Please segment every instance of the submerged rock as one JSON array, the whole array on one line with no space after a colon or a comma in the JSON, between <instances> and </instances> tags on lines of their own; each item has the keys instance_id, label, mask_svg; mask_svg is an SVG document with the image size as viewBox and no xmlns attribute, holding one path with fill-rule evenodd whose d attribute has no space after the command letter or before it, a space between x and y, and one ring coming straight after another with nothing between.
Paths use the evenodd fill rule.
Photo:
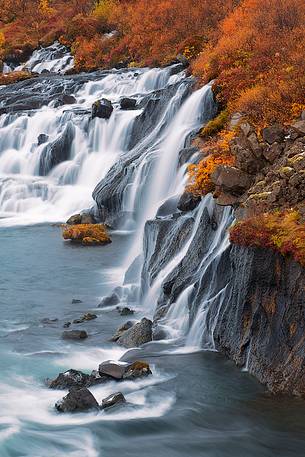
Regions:
<instances>
[{"instance_id":1,"label":"submerged rock","mask_svg":"<svg viewBox=\"0 0 305 457\"><path fill-rule=\"evenodd\" d=\"M121 392L117 392L117 393L112 394L106 398L102 400L102 405L101 403L100 409L104 410L112 407L121 405L126 403L126 400L124 396Z\"/></svg>"},{"instance_id":2,"label":"submerged rock","mask_svg":"<svg viewBox=\"0 0 305 457\"><path fill-rule=\"evenodd\" d=\"M62 333L62 337L63 339L72 340L77 340L86 339L88 336L87 332L84 330L71 330L69 331L65 331Z\"/></svg>"},{"instance_id":3,"label":"submerged rock","mask_svg":"<svg viewBox=\"0 0 305 457\"><path fill-rule=\"evenodd\" d=\"M72 302L72 304L77 304L82 303L82 300L78 299L74 299L73 297Z\"/></svg>"},{"instance_id":4,"label":"submerged rock","mask_svg":"<svg viewBox=\"0 0 305 457\"><path fill-rule=\"evenodd\" d=\"M92 120L96 117L105 119L109 119L113 111L113 107L111 101L107 99L103 98L100 100L98 100L92 104Z\"/></svg>"},{"instance_id":5,"label":"submerged rock","mask_svg":"<svg viewBox=\"0 0 305 457\"><path fill-rule=\"evenodd\" d=\"M111 295L104 297L98 306L100 308L104 307L108 307L117 305L120 301L120 300L119 296L115 293L112 293Z\"/></svg>"},{"instance_id":6,"label":"submerged rock","mask_svg":"<svg viewBox=\"0 0 305 457\"><path fill-rule=\"evenodd\" d=\"M98 403L93 395L87 388L83 388L79 389L73 388L63 399L56 402L55 407L59 412L80 412L87 411L93 409L99 409Z\"/></svg>"},{"instance_id":7,"label":"submerged rock","mask_svg":"<svg viewBox=\"0 0 305 457\"><path fill-rule=\"evenodd\" d=\"M41 321L42 324L47 325L52 325L58 322L58 318L51 319L49 318L43 318Z\"/></svg>"},{"instance_id":8,"label":"submerged rock","mask_svg":"<svg viewBox=\"0 0 305 457\"><path fill-rule=\"evenodd\" d=\"M134 325L128 330L123 333L117 340L117 343L127 348L138 347L148 342L152 341L152 321L144 317L142 320Z\"/></svg>"},{"instance_id":9,"label":"submerged rock","mask_svg":"<svg viewBox=\"0 0 305 457\"><path fill-rule=\"evenodd\" d=\"M135 312L135 311L128 307L117 307L117 310L120 315L123 316L133 315Z\"/></svg>"}]
</instances>

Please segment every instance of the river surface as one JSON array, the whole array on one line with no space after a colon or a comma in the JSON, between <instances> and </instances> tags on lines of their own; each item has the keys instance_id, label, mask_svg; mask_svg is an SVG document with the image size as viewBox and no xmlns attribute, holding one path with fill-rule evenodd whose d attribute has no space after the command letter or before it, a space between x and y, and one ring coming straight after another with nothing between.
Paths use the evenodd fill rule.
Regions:
<instances>
[{"instance_id":1,"label":"river surface","mask_svg":"<svg viewBox=\"0 0 305 457\"><path fill-rule=\"evenodd\" d=\"M101 297L109 292L120 277L120 265L129 241L127 235L113 235L113 244L95 249L72 246L60 239L60 228L48 225L37 225L28 227L0 228L1 270L1 334L0 457L80 457L149 456L264 457L279 456L300 457L304 455L304 443L305 417L303 404L298 399L274 398L248 374L237 369L234 364L215 352L173 353L170 345L152 343L137 352L137 358L146 359L152 366L153 376L144 380L124 382L118 387L135 406L110 413L63 415L56 412L54 404L65 392L48 390L43 381L47 377L55 377L58 372L74 367L88 372L107 358L118 359L126 350L107 342L117 327L126 320L113 309L95 309ZM78 317L88 310L96 312L99 319L73 327L86 328L90 337L82 343L68 342L61 339L64 323ZM119 386L111 384L90 389L99 401ZM42 324L43 318L58 319L54 324ZM83 303L72 305L72 298L82 299Z\"/></svg>"}]
</instances>

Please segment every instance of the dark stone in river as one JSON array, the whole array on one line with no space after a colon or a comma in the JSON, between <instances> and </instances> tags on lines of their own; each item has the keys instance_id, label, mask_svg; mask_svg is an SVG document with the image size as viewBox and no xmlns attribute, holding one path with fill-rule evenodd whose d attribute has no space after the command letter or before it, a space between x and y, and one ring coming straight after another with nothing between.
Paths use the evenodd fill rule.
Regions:
<instances>
[{"instance_id":1,"label":"dark stone in river","mask_svg":"<svg viewBox=\"0 0 305 457\"><path fill-rule=\"evenodd\" d=\"M72 302L72 304L77 304L82 303L82 300L78 299L74 299L73 297Z\"/></svg>"},{"instance_id":2,"label":"dark stone in river","mask_svg":"<svg viewBox=\"0 0 305 457\"><path fill-rule=\"evenodd\" d=\"M111 377L104 374L101 376L97 370L93 370L90 375L74 369L70 369L63 373L59 373L59 374L54 380L46 379L46 383L49 388L54 389L61 389L61 390L73 388L74 387L79 388L83 387L87 387L104 383L112 379Z\"/></svg>"},{"instance_id":3,"label":"dark stone in river","mask_svg":"<svg viewBox=\"0 0 305 457\"><path fill-rule=\"evenodd\" d=\"M133 315L135 312L135 311L128 307L117 307L117 310L120 315L123 316Z\"/></svg>"},{"instance_id":4,"label":"dark stone in river","mask_svg":"<svg viewBox=\"0 0 305 457\"><path fill-rule=\"evenodd\" d=\"M104 362L99 365L99 372L100 376L109 376L117 380L130 379L134 379L147 376L152 374L148 363L140 361L131 362L113 361L109 360Z\"/></svg>"},{"instance_id":5,"label":"dark stone in river","mask_svg":"<svg viewBox=\"0 0 305 457\"><path fill-rule=\"evenodd\" d=\"M127 348L138 347L148 342L152 341L152 321L144 317L142 320L134 325L128 330L124 332L122 336L118 338L117 343Z\"/></svg>"},{"instance_id":6,"label":"dark stone in river","mask_svg":"<svg viewBox=\"0 0 305 457\"><path fill-rule=\"evenodd\" d=\"M131 98L125 97L120 100L120 106L122 110L131 110L136 108L136 106L137 100Z\"/></svg>"},{"instance_id":7,"label":"dark stone in river","mask_svg":"<svg viewBox=\"0 0 305 457\"><path fill-rule=\"evenodd\" d=\"M48 141L49 137L47 134L40 134L37 139L38 146L39 145L46 143Z\"/></svg>"},{"instance_id":8,"label":"dark stone in river","mask_svg":"<svg viewBox=\"0 0 305 457\"><path fill-rule=\"evenodd\" d=\"M133 321L127 321L127 322L118 328L115 333L111 339L111 341L112 341L116 342L123 334L125 332L131 328L137 322Z\"/></svg>"},{"instance_id":9,"label":"dark stone in river","mask_svg":"<svg viewBox=\"0 0 305 457\"><path fill-rule=\"evenodd\" d=\"M124 396L121 392L117 392L117 393L112 394L106 398L102 400L102 404L100 405L100 409L104 410L105 409L112 408L112 407L121 405L126 403L126 400Z\"/></svg>"},{"instance_id":10,"label":"dark stone in river","mask_svg":"<svg viewBox=\"0 0 305 457\"><path fill-rule=\"evenodd\" d=\"M105 119L109 119L113 111L113 107L111 101L107 99L103 98L100 100L98 100L92 104L92 120L96 117Z\"/></svg>"},{"instance_id":11,"label":"dark stone in river","mask_svg":"<svg viewBox=\"0 0 305 457\"><path fill-rule=\"evenodd\" d=\"M106 307L113 306L117 305L120 301L120 300L119 296L115 293L112 293L111 295L104 297L98 306L99 307Z\"/></svg>"},{"instance_id":12,"label":"dark stone in river","mask_svg":"<svg viewBox=\"0 0 305 457\"><path fill-rule=\"evenodd\" d=\"M92 394L87 388L83 388L79 389L73 388L63 399L56 402L55 407L59 412L82 412L87 411L93 409L98 409L99 407L98 403L95 398Z\"/></svg>"},{"instance_id":13,"label":"dark stone in river","mask_svg":"<svg viewBox=\"0 0 305 457\"><path fill-rule=\"evenodd\" d=\"M69 331L65 331L62 333L62 337L63 339L72 340L81 340L87 338L88 336L87 332L84 330L71 330Z\"/></svg>"},{"instance_id":14,"label":"dark stone in river","mask_svg":"<svg viewBox=\"0 0 305 457\"><path fill-rule=\"evenodd\" d=\"M180 211L185 212L194 210L197 207L201 200L201 197L196 196L194 195L190 192L185 191L181 196L180 198L177 206Z\"/></svg>"}]
</instances>

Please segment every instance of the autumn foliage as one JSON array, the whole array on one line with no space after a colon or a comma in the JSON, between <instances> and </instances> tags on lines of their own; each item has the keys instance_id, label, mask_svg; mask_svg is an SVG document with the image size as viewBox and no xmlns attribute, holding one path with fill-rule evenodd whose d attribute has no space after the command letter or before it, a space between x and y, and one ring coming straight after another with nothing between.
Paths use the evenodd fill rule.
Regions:
<instances>
[{"instance_id":1,"label":"autumn foliage","mask_svg":"<svg viewBox=\"0 0 305 457\"><path fill-rule=\"evenodd\" d=\"M305 224L301 221L299 212L291 210L284 212L265 213L243 221L238 222L231 228L230 235L230 241L236 245L269 248L279 252L284 255L290 255L303 266L305 267Z\"/></svg>"}]
</instances>

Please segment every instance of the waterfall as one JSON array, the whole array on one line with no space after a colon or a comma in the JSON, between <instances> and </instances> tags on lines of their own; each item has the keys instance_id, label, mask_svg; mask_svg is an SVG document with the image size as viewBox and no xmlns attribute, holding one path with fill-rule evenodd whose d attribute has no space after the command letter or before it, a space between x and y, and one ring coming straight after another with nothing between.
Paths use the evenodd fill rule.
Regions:
<instances>
[{"instance_id":1,"label":"waterfall","mask_svg":"<svg viewBox=\"0 0 305 457\"><path fill-rule=\"evenodd\" d=\"M45 76L45 70L61 73L72 63L70 54L58 43L50 47L37 50L23 67L43 74L38 79L25 82L17 87L22 103L18 104L7 87L0 88L0 161L0 225L9 225L64 221L72 214L90 208L113 228L128 231L132 236L124 261L125 280L120 293L122 299L126 304L131 296L141 298L142 313L150 317L155 316L155 334L160 333L171 339L184 340L187 346L198 347L203 343L213 348L212 331L205 324L210 303L224 299L226 283L220 291L216 280L217 266L228 246L227 228L233 220L229 210L218 211L211 196L205 197L194 211L183 213L177 209L177 202L185 187L187 163L179 166L177 154L190 144L191 137L201 126L215 115L216 109L210 84L192 92L194 80L178 65L161 69L131 69L104 71L85 75ZM114 109L109 119L91 118L91 107L94 102L104 97L111 101ZM137 102L133 110L121 109L120 102L123 97L131 97ZM210 280L208 286L205 282L208 275ZM62 99L69 95L67 102Z\"/></svg>"}]
</instances>

